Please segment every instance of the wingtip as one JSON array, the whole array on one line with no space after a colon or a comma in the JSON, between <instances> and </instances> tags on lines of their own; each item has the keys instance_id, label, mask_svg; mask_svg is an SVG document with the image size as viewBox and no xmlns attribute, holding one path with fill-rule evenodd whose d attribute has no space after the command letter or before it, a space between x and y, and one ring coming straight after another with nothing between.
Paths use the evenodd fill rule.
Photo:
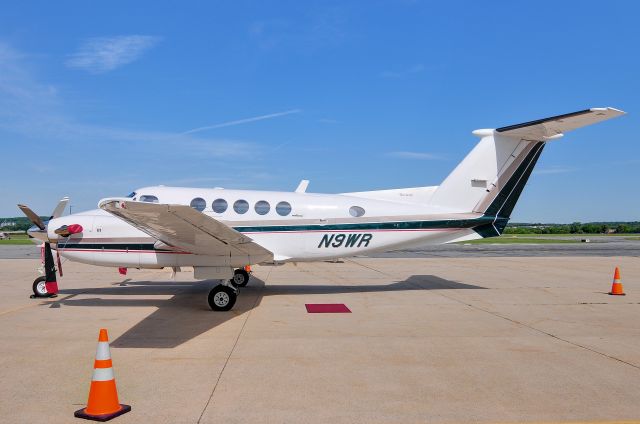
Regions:
<instances>
[{"instance_id":1,"label":"wingtip","mask_svg":"<svg viewBox=\"0 0 640 424\"><path fill-rule=\"evenodd\" d=\"M591 111L596 112L613 112L614 115L618 116L627 114L628 113L624 111L616 108L610 107L604 107L600 108L590 108Z\"/></svg>"}]
</instances>

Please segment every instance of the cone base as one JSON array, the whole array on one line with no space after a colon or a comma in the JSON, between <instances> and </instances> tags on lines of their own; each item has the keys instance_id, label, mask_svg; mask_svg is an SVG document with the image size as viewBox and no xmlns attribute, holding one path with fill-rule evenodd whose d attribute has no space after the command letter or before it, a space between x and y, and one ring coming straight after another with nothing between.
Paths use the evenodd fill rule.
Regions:
<instances>
[{"instance_id":1,"label":"cone base","mask_svg":"<svg viewBox=\"0 0 640 424\"><path fill-rule=\"evenodd\" d=\"M113 413L107 414L100 414L98 415L88 414L85 412L86 408L83 408L74 412L74 417L90 420L102 422L108 421L119 416L131 411L131 405L120 404L121 408L120 410Z\"/></svg>"},{"instance_id":2,"label":"cone base","mask_svg":"<svg viewBox=\"0 0 640 424\"><path fill-rule=\"evenodd\" d=\"M624 296L627 294L625 293L616 293L610 292L607 294L611 295L620 296Z\"/></svg>"}]
</instances>

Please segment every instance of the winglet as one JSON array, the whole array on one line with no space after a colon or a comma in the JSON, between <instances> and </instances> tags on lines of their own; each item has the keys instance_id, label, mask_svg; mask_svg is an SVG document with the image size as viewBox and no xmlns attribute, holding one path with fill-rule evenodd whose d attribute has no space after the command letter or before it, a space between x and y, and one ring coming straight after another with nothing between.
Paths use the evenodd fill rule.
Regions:
<instances>
[{"instance_id":1,"label":"winglet","mask_svg":"<svg viewBox=\"0 0 640 424\"><path fill-rule=\"evenodd\" d=\"M298 186L295 191L297 193L305 193L309 184L309 180L301 180Z\"/></svg>"}]
</instances>

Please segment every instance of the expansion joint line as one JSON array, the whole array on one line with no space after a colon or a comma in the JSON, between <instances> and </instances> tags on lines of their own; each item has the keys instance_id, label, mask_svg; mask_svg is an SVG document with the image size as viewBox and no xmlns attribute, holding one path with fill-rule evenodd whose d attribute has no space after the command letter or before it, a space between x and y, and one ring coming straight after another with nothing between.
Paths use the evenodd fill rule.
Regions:
<instances>
[{"instance_id":1,"label":"expansion joint line","mask_svg":"<svg viewBox=\"0 0 640 424\"><path fill-rule=\"evenodd\" d=\"M349 262L359 266L376 272L388 277L392 277L393 279L393 276L389 274L372 267L366 265L359 262L354 259L345 259L346 262Z\"/></svg>"},{"instance_id":2,"label":"expansion joint line","mask_svg":"<svg viewBox=\"0 0 640 424\"><path fill-rule=\"evenodd\" d=\"M260 293L258 293L249 311L248 312L240 330L229 353L219 374L215 384L207 401L197 421L198 424L201 423L204 414L208 407L211 402L217 388L221 380L223 374L230 360L230 359L236 348L240 338L244 331L245 327L252 312L261 297ZM270 274L271 269L267 277L267 281ZM264 290L264 285L260 290Z\"/></svg>"},{"instance_id":3,"label":"expansion joint line","mask_svg":"<svg viewBox=\"0 0 640 424\"><path fill-rule=\"evenodd\" d=\"M467 303L454 297L441 293L437 293L442 296L472 308L489 314L529 329L536 332L543 334L557 340L582 349L586 350L604 357L613 360L640 370L640 366L634 364L616 357L597 350L563 338L559 336L537 328L514 319L502 315L496 312L484 309L472 304Z\"/></svg>"}]
</instances>

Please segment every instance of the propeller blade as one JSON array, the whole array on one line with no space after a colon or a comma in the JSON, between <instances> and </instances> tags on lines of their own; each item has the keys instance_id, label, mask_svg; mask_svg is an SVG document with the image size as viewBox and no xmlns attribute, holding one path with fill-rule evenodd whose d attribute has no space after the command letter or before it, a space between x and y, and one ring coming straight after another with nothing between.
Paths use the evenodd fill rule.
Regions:
<instances>
[{"instance_id":1,"label":"propeller blade","mask_svg":"<svg viewBox=\"0 0 640 424\"><path fill-rule=\"evenodd\" d=\"M41 230L45 230L46 227L44 223L40 217L31 210L28 206L20 204L17 204L18 208L29 218L29 220Z\"/></svg>"},{"instance_id":2,"label":"propeller blade","mask_svg":"<svg viewBox=\"0 0 640 424\"><path fill-rule=\"evenodd\" d=\"M69 202L69 197L65 197L61 199L56 207L53 211L50 219L57 218L61 216L62 216L66 207Z\"/></svg>"}]
</instances>

